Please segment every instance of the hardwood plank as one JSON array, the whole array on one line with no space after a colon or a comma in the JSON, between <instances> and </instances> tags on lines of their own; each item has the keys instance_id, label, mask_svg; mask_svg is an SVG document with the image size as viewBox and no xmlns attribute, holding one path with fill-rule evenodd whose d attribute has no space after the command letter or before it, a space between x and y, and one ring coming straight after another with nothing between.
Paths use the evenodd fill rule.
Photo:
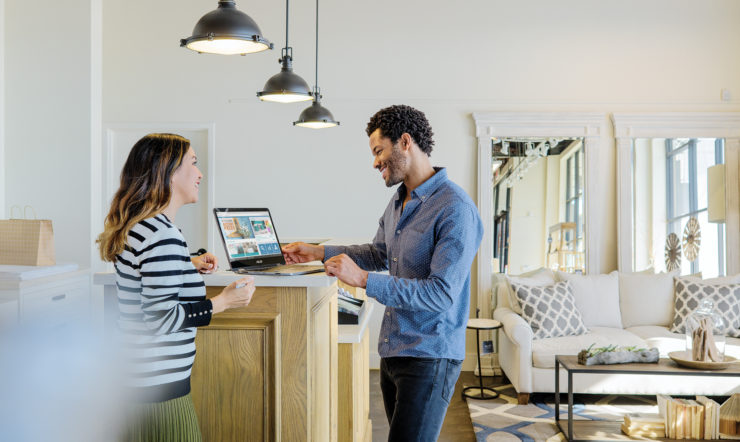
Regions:
<instances>
[{"instance_id":1,"label":"hardwood plank","mask_svg":"<svg viewBox=\"0 0 740 442\"><path fill-rule=\"evenodd\" d=\"M355 412L353 396L355 381L353 377L353 344L339 344L338 382L338 441L354 441L354 429L357 424L355 421Z\"/></svg>"},{"instance_id":2,"label":"hardwood plank","mask_svg":"<svg viewBox=\"0 0 740 442\"><path fill-rule=\"evenodd\" d=\"M307 324L308 320L306 288L299 288L279 287L277 291L277 305L281 315L281 353L280 358L282 373L282 387L280 407L280 413L282 417L281 428L281 440L288 441L309 440L308 404L307 399L309 380L307 366L307 355L308 347Z\"/></svg>"}]
</instances>

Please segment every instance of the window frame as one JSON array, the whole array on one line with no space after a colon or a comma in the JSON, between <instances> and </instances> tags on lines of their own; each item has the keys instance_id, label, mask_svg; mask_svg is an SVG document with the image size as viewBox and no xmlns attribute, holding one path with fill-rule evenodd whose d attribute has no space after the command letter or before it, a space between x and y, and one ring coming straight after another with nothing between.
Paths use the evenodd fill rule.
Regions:
<instances>
[{"instance_id":1,"label":"window frame","mask_svg":"<svg viewBox=\"0 0 740 442\"><path fill-rule=\"evenodd\" d=\"M690 138L687 142L676 148L672 147L676 138L665 138L666 178L666 232L675 233L680 239L683 233L681 228L676 232L671 228L673 224L685 218L698 217L702 213L708 211L707 207L698 208L698 197L697 142L698 138ZM675 213L674 196L674 170L671 163L675 157L682 154L688 150L688 163L689 207L688 211L680 214ZM724 223L717 223L718 253L717 262L720 276L725 275L725 256ZM724 164L724 148L725 140L721 138L715 138L715 165ZM700 271L699 260L693 260L690 265L690 272L695 274Z\"/></svg>"}]
</instances>

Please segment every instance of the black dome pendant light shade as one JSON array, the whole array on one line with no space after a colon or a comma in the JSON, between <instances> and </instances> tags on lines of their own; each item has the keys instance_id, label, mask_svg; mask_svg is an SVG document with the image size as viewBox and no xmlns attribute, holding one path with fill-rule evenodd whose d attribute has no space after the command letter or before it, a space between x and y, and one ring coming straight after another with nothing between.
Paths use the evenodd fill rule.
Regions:
<instances>
[{"instance_id":1,"label":"black dome pendant light shade","mask_svg":"<svg viewBox=\"0 0 740 442\"><path fill-rule=\"evenodd\" d=\"M242 55L272 49L273 45L263 37L262 33L255 21L246 14L238 10L234 0L219 0L217 9L205 14L196 24L190 37L180 40L180 46L202 53L210 53L224 55Z\"/></svg>"},{"instance_id":2,"label":"black dome pendant light shade","mask_svg":"<svg viewBox=\"0 0 740 442\"><path fill-rule=\"evenodd\" d=\"M339 125L340 123L336 121L330 111L321 105L320 101L322 97L318 85L318 13L319 9L318 0L316 0L316 49L315 72L315 83L312 94L314 100L311 106L303 110L300 115L298 120L293 122L294 125L315 129L327 128Z\"/></svg>"},{"instance_id":3,"label":"black dome pendant light shade","mask_svg":"<svg viewBox=\"0 0 740 442\"><path fill-rule=\"evenodd\" d=\"M266 83L262 91L257 93L260 100L284 103L290 103L304 101L308 101L312 99L311 91L305 80L293 72L292 67L292 48L288 45L289 13L289 0L286 0L286 39L285 46L281 52L281 57L278 61L282 64L281 72L271 77Z\"/></svg>"},{"instance_id":4,"label":"black dome pendant light shade","mask_svg":"<svg viewBox=\"0 0 740 442\"><path fill-rule=\"evenodd\" d=\"M327 128L336 126L340 124L340 122L336 121L330 111L321 105L320 100L321 95L314 88L314 94L315 98L312 105L302 111L298 120L293 123L295 125L315 129Z\"/></svg>"}]
</instances>

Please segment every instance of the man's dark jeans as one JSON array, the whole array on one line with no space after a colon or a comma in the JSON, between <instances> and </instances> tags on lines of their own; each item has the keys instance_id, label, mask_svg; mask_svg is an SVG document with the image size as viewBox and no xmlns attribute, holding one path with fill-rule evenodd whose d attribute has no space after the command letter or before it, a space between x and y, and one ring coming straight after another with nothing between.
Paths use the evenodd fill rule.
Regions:
<instances>
[{"instance_id":1,"label":"man's dark jeans","mask_svg":"<svg viewBox=\"0 0 740 442\"><path fill-rule=\"evenodd\" d=\"M381 358L380 371L380 383L387 417L390 425L388 442L432 442L437 441L450 400L454 392L456 382L460 374L462 361L446 359L404 357Z\"/></svg>"}]
</instances>

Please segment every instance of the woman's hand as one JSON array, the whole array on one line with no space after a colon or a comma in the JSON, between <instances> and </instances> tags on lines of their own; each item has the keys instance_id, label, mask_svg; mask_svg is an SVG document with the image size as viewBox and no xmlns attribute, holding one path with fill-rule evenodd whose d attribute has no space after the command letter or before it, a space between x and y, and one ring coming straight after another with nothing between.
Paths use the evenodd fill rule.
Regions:
<instances>
[{"instance_id":1,"label":"woman's hand","mask_svg":"<svg viewBox=\"0 0 740 442\"><path fill-rule=\"evenodd\" d=\"M201 273L205 274L214 272L217 268L218 260L215 255L209 252L207 252L199 256L191 257L191 260L195 268Z\"/></svg>"},{"instance_id":2,"label":"woman's hand","mask_svg":"<svg viewBox=\"0 0 740 442\"><path fill-rule=\"evenodd\" d=\"M253 276L247 276L234 282L228 286L218 295L211 299L213 306L213 314L219 313L229 309L236 308L245 307L250 303L256 287Z\"/></svg>"}]
</instances>

